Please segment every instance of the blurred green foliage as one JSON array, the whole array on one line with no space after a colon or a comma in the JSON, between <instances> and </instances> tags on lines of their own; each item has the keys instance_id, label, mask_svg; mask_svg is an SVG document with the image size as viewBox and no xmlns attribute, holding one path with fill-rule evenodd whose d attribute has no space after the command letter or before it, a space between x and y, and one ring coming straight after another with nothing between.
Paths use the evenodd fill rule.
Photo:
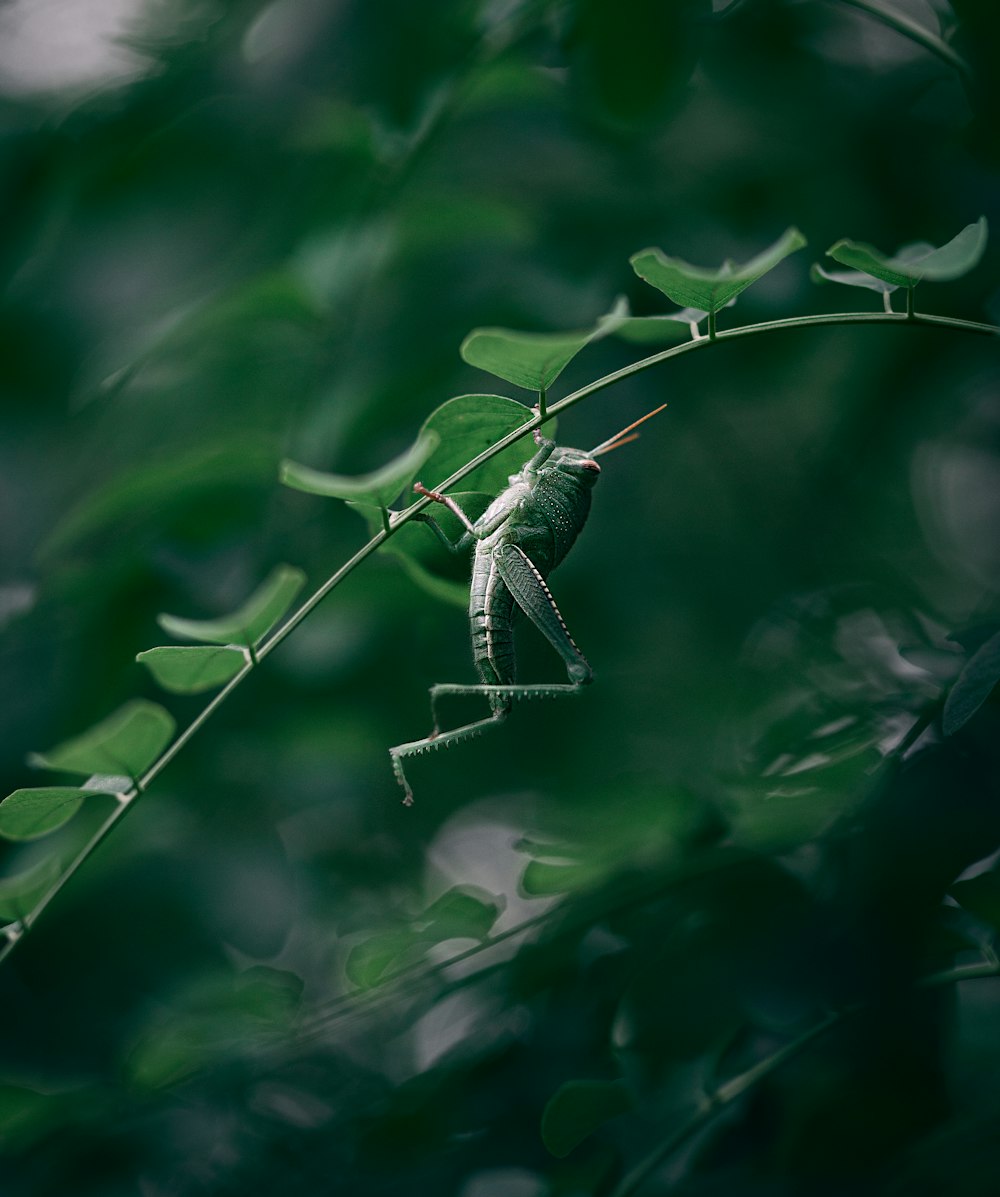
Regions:
<instances>
[{"instance_id":1,"label":"blurred green foliage","mask_svg":"<svg viewBox=\"0 0 1000 1197\"><path fill-rule=\"evenodd\" d=\"M552 587L597 680L575 703L525 705L494 735L412 765L416 807L401 809L386 749L427 730L427 685L472 678L464 616L421 591L389 552L368 560L273 653L166 770L0 968L6 1032L0 1057L0 1144L4 1194L172 1197L253 1193L531 1197L626 1194L979 1196L995 1190L998 979L923 984L935 971L995 960L1000 812L995 640L1000 612L1000 372L995 341L945 329L822 327L732 341L603 390L560 421L562 442L590 446L666 399L670 407L605 468L588 528ZM943 244L982 213L997 224L1000 15L988 0L890 0L893 8L960 53L971 72L843 0L440 0L145 0L106 30L110 5L34 1L0 11L0 389L0 632L3 793L42 785L26 754L73 738L136 697L161 702L184 727L205 699L164 694L134 656L160 642L159 612L207 620L238 609L280 562L302 568L315 588L363 543L357 514L277 483L285 458L335 475L368 475L412 445L431 410L486 381L458 352L474 326L551 333L590 328L623 292L636 316L664 315L667 304L627 267L645 245L690 262L748 261L794 222L810 243L719 313L719 327L809 312L878 309L880 295L809 282L807 258L846 238L869 245ZM979 321L1000 318L998 252L992 245L973 273L917 289L918 308ZM110 800L98 786L76 816L43 843L6 844L0 869L43 890L52 843L67 858L99 824ZM607 335L568 361L552 398L636 359L636 345ZM827 1019L835 1024L744 1089L720 1089ZM526 628L520 647L525 681L558 679L560 664ZM712 1093L733 1093L672 1152L665 1150ZM960 726L940 727L948 688L961 676ZM19 909L0 877L5 919Z\"/></svg>"}]
</instances>

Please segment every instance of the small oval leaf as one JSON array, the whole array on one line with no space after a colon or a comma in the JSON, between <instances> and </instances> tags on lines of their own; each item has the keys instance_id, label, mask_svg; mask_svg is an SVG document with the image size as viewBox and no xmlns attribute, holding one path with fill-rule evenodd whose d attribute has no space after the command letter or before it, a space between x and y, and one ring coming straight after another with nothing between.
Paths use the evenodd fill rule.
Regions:
<instances>
[{"instance_id":1,"label":"small oval leaf","mask_svg":"<svg viewBox=\"0 0 1000 1197\"><path fill-rule=\"evenodd\" d=\"M285 615L305 583L305 575L301 570L287 565L279 565L245 603L231 615L213 620L192 620L165 614L158 615L157 621L162 629L178 638L222 645L240 644L253 647Z\"/></svg>"},{"instance_id":2,"label":"small oval leaf","mask_svg":"<svg viewBox=\"0 0 1000 1197\"><path fill-rule=\"evenodd\" d=\"M86 798L104 792L71 787L18 788L0 803L0 836L13 841L22 841L40 838L56 830L67 822L77 813Z\"/></svg>"},{"instance_id":3,"label":"small oval leaf","mask_svg":"<svg viewBox=\"0 0 1000 1197\"><path fill-rule=\"evenodd\" d=\"M58 861L52 857L46 857L20 873L0 879L0 918L11 920L23 918L31 909L33 898L42 894L59 875L60 870Z\"/></svg>"},{"instance_id":4,"label":"small oval leaf","mask_svg":"<svg viewBox=\"0 0 1000 1197\"><path fill-rule=\"evenodd\" d=\"M246 650L234 647L162 646L140 652L135 659L146 666L160 685L171 692L193 694L222 686L238 674L248 661Z\"/></svg>"},{"instance_id":5,"label":"small oval leaf","mask_svg":"<svg viewBox=\"0 0 1000 1197\"><path fill-rule=\"evenodd\" d=\"M551 1154L560 1158L564 1157L602 1124L633 1109L634 1102L624 1082L581 1080L565 1083L550 1099L543 1112L541 1122L541 1133L544 1144Z\"/></svg>"},{"instance_id":6,"label":"small oval leaf","mask_svg":"<svg viewBox=\"0 0 1000 1197\"><path fill-rule=\"evenodd\" d=\"M520 880L521 889L527 897L549 897L587 886L604 876L599 866L589 862L572 862L560 863L532 859L526 866Z\"/></svg>"},{"instance_id":7,"label":"small oval leaf","mask_svg":"<svg viewBox=\"0 0 1000 1197\"><path fill-rule=\"evenodd\" d=\"M81 735L46 752L29 756L29 763L39 767L89 776L96 773L121 774L136 778L156 759L172 737L176 726L173 717L159 705L143 700L134 700Z\"/></svg>"},{"instance_id":8,"label":"small oval leaf","mask_svg":"<svg viewBox=\"0 0 1000 1197\"><path fill-rule=\"evenodd\" d=\"M1000 680L1000 631L980 646L968 661L958 676L947 697L942 716L942 729L945 736L952 736L967 723L985 702Z\"/></svg>"},{"instance_id":9,"label":"small oval leaf","mask_svg":"<svg viewBox=\"0 0 1000 1197\"><path fill-rule=\"evenodd\" d=\"M535 391L548 389L565 367L589 341L590 333L542 334L525 333L499 328L474 329L464 340L460 349L461 357L469 364L525 389Z\"/></svg>"},{"instance_id":10,"label":"small oval leaf","mask_svg":"<svg viewBox=\"0 0 1000 1197\"><path fill-rule=\"evenodd\" d=\"M978 221L965 227L955 238L938 248L924 242L904 246L891 257L867 244L843 239L828 249L826 254L842 264L897 286L910 287L922 280L937 281L949 281L961 277L973 269L984 255L988 236L988 225L985 217L981 217Z\"/></svg>"},{"instance_id":11,"label":"small oval leaf","mask_svg":"<svg viewBox=\"0 0 1000 1197\"><path fill-rule=\"evenodd\" d=\"M707 316L707 312L693 308L683 308L675 312L652 316L629 317L616 330L615 335L621 339L634 344L655 344L682 341L697 333L700 322Z\"/></svg>"},{"instance_id":12,"label":"small oval leaf","mask_svg":"<svg viewBox=\"0 0 1000 1197\"><path fill-rule=\"evenodd\" d=\"M471 331L460 346L460 354L467 363L530 391L547 390L576 355L591 342L610 334L627 318L625 304L620 300L611 312L599 318L592 329L555 333L529 333L500 328L482 328Z\"/></svg>"},{"instance_id":13,"label":"small oval leaf","mask_svg":"<svg viewBox=\"0 0 1000 1197\"><path fill-rule=\"evenodd\" d=\"M681 259L666 257L659 248L646 249L632 256L630 262L636 274L682 307L693 308L708 312L718 312L745 289L775 267L788 255L806 245L806 238L793 226L767 249L746 263L739 265L727 260L717 271L691 265Z\"/></svg>"},{"instance_id":14,"label":"small oval leaf","mask_svg":"<svg viewBox=\"0 0 1000 1197\"><path fill-rule=\"evenodd\" d=\"M522 427L531 419L532 411L522 403L508 397L478 394L457 396L440 405L425 421L423 430L437 432L441 443L424 465L421 481L437 487L464 465L510 433ZM507 485L508 477L519 470L535 451L531 441L527 438L510 446L470 473L462 482L463 489L495 495ZM547 434L554 435L555 421L546 425Z\"/></svg>"},{"instance_id":15,"label":"small oval leaf","mask_svg":"<svg viewBox=\"0 0 1000 1197\"><path fill-rule=\"evenodd\" d=\"M382 545L383 551L397 558L408 575L420 588L433 597L464 609L469 606L469 558L448 554L429 528L413 521L400 528ZM450 492L471 520L475 520L492 501L492 496L476 492ZM347 504L364 519L372 536L382 529L381 510L373 506L352 502ZM435 512L435 518L453 541L459 538L464 530L458 520L447 508L439 507Z\"/></svg>"},{"instance_id":16,"label":"small oval leaf","mask_svg":"<svg viewBox=\"0 0 1000 1197\"><path fill-rule=\"evenodd\" d=\"M872 290L881 294L890 294L898 289L896 285L861 271L828 271L815 262L810 269L810 278L815 283L832 282L844 285Z\"/></svg>"},{"instance_id":17,"label":"small oval leaf","mask_svg":"<svg viewBox=\"0 0 1000 1197\"><path fill-rule=\"evenodd\" d=\"M447 890L428 907L418 921L420 925L419 933L422 938L437 942L457 938L469 938L481 941L486 938L505 907L505 900L502 895L496 895L472 885L460 885Z\"/></svg>"},{"instance_id":18,"label":"small oval leaf","mask_svg":"<svg viewBox=\"0 0 1000 1197\"><path fill-rule=\"evenodd\" d=\"M366 475L348 476L322 472L289 460L282 461L279 475L281 483L294 489L321 496L372 503L378 507L387 508L414 480L418 472L440 443L438 433L424 426L414 443L404 452L381 468Z\"/></svg>"},{"instance_id":19,"label":"small oval leaf","mask_svg":"<svg viewBox=\"0 0 1000 1197\"><path fill-rule=\"evenodd\" d=\"M367 989L374 987L412 959L414 948L419 947L421 953L425 950L419 937L408 928L401 928L383 932L360 943L351 950L345 963L345 972L348 979L360 988Z\"/></svg>"},{"instance_id":20,"label":"small oval leaf","mask_svg":"<svg viewBox=\"0 0 1000 1197\"><path fill-rule=\"evenodd\" d=\"M95 535L128 535L158 513L157 518L177 504L189 505L214 503L220 493L243 494L248 487L257 492L274 474L274 454L270 439L261 434L237 436L221 432L218 443L201 444L187 453L170 452L161 458L147 455L133 467L105 471L105 477L60 520L38 550L42 559L51 559Z\"/></svg>"}]
</instances>

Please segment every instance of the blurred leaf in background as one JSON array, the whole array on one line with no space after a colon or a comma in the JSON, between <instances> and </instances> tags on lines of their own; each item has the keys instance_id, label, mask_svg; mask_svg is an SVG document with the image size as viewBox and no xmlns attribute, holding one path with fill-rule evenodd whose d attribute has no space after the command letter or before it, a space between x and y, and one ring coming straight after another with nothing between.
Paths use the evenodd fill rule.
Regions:
<instances>
[{"instance_id":1,"label":"blurred leaf in background","mask_svg":"<svg viewBox=\"0 0 1000 1197\"><path fill-rule=\"evenodd\" d=\"M553 582L563 614L595 668L595 684L573 704L527 704L487 738L413 763L414 809L402 810L386 748L428 730L427 686L473 679L465 614L422 590L462 600L466 570L416 525L405 558L375 553L303 622L201 729L29 930L17 922L97 827L122 778L71 785L26 764L29 752L69 744L129 702L164 704L161 728L187 727L235 662L137 657L160 645L159 612L181 612L192 629L243 605L281 563L318 587L367 539L357 512L278 483L282 460L376 485L373 527L416 469L434 486L471 455L446 414L488 385L463 342L473 329L520 331L535 375L496 371L510 429L529 418L521 378L551 384L550 402L700 328L628 267L642 247L659 245L671 264L751 262L792 225L814 254L849 239L854 274L883 267L893 246L939 246L998 217L996 6L971 0L626 0L382 0L14 0L0 8L0 671L0 763L14 806L1 814L0 896L17 948L0 966L7 1030L0 1053L2 1190L17 1197L313 1194L549 1197L675 1194L987 1194L998 1172L994 870L1000 823L995 644L1000 590L1000 374L996 340L952 329L831 325L721 341L600 390L560 418L560 443L591 446L665 401L667 412L605 466L588 526ZM813 286L806 254L778 255L719 320L727 327L802 314L879 311L865 287ZM998 251L969 233L960 265L915 288L917 309L981 323L1000 320ZM528 628L517 644L524 681L557 680L560 664ZM483 504L531 452L523 443L468 481ZM624 292L623 325L557 345L529 338L587 329Z\"/></svg>"}]
</instances>

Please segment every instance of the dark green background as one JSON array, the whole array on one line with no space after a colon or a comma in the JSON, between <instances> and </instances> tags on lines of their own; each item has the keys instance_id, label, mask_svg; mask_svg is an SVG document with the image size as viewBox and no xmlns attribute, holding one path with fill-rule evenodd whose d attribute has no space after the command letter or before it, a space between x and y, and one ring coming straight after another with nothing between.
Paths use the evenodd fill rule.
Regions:
<instances>
[{"instance_id":1,"label":"dark green background","mask_svg":"<svg viewBox=\"0 0 1000 1197\"><path fill-rule=\"evenodd\" d=\"M597 681L578 701L525 706L488 738L413 763L414 809L401 808L386 749L428 731L427 685L473 678L464 613L423 595L388 555L372 558L310 618L199 734L0 968L0 1190L19 1195L415 1194L419 1197L570 1197L605 1194L682 1122L701 1092L844 1006L865 1008L762 1085L648 1180L642 1194L992 1194L999 1165L995 980L916 991L913 977L978 956L992 925L941 903L951 882L1000 843L996 706L986 706L953 743L931 731L902 768L882 758L962 664L951 632L997 619L1000 584L1000 373L994 341L940 330L834 326L748 338L653 369L578 406L560 422L563 443L591 446L657 403L670 402L637 443L607 459L588 528L552 586ZM822 311L878 309L878 295L809 282L808 267L837 238L941 244L982 213L998 224L996 20L993 3L892 3L932 29L935 8L978 75L975 85L912 41L839 0L708 0L170 2L129 26L145 67L129 84L0 95L0 388L0 718L5 791L39 783L24 757L79 732L136 694L162 701L185 723L203 700L163 698L133 657L158 642L157 612L206 617L233 609L279 561L303 567L316 586L363 543L364 525L348 508L278 486L282 456L346 474L371 470L410 444L426 414L452 394L510 389L461 363L458 344L478 324L544 331L588 326L622 292L642 315L671 307L629 271L628 255L650 244L704 266L750 258L794 222L811 242L720 317L720 326ZM447 974L423 971L360 1000L344 972L352 948L390 930L410 960L413 920L443 891L461 882L506 898L500 930L548 909L539 892L568 893L528 935ZM539 1136L543 1107L567 1080L626 1080L637 1106L556 1160ZM917 308L982 321L998 316L996 252L963 281L917 288ZM613 337L581 353L558 382L554 398L647 352ZM559 680L551 650L525 630L523 677ZM102 812L96 806L59 834L66 852ZM50 847L5 849L9 872Z\"/></svg>"}]
</instances>

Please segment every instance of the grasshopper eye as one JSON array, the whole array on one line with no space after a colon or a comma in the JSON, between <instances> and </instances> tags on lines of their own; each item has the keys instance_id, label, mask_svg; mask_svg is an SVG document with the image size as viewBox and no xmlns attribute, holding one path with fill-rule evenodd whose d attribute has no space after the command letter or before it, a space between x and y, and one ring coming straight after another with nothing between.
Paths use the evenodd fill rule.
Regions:
<instances>
[{"instance_id":1,"label":"grasshopper eye","mask_svg":"<svg viewBox=\"0 0 1000 1197\"><path fill-rule=\"evenodd\" d=\"M594 474L600 474L601 468L599 464L595 461L588 459L581 462L580 464L583 469Z\"/></svg>"}]
</instances>

